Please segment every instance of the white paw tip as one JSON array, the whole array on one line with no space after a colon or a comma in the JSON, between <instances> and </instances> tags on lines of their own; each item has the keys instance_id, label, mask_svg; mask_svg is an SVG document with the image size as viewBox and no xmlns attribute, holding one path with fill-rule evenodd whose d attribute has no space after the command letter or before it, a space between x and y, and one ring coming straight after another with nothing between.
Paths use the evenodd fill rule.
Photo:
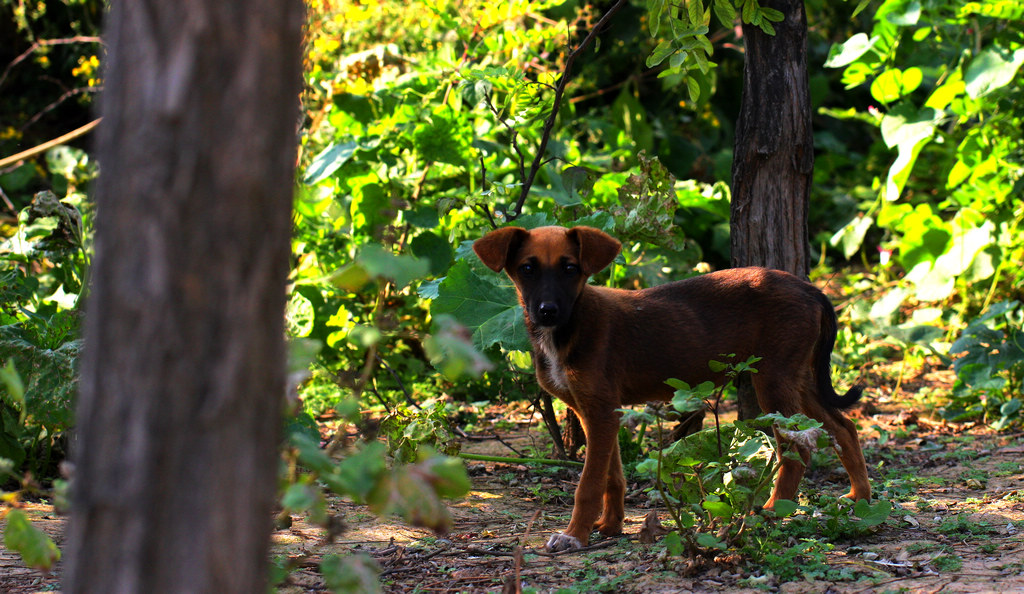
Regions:
<instances>
[{"instance_id":1,"label":"white paw tip","mask_svg":"<svg viewBox=\"0 0 1024 594\"><path fill-rule=\"evenodd\" d=\"M564 533L557 533L550 537L546 545L546 549L550 552L557 552L583 548L583 545L579 539Z\"/></svg>"}]
</instances>

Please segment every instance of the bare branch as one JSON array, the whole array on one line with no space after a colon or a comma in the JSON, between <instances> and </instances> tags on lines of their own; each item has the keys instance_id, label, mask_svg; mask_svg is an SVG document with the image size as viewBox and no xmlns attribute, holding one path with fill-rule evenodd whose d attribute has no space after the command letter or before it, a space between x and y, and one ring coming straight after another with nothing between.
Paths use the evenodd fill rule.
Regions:
<instances>
[{"instance_id":1,"label":"bare branch","mask_svg":"<svg viewBox=\"0 0 1024 594\"><path fill-rule=\"evenodd\" d=\"M101 38L92 36L77 36L69 38L36 41L27 49L10 63L8 65L0 76L0 85L1 87L12 69L40 48L49 46L82 43L102 43Z\"/></svg>"},{"instance_id":2,"label":"bare branch","mask_svg":"<svg viewBox=\"0 0 1024 594\"><path fill-rule=\"evenodd\" d=\"M533 161L530 171L523 184L519 198L514 209L506 214L507 221L511 221L519 216L535 178L544 161L544 154L558 114L565 88L568 83L574 61L588 47L591 42L617 12L626 4L626 0L618 0L601 18L587 36L568 56L561 76L555 89L555 94L551 111L545 123L537 153Z\"/></svg>"}]
</instances>

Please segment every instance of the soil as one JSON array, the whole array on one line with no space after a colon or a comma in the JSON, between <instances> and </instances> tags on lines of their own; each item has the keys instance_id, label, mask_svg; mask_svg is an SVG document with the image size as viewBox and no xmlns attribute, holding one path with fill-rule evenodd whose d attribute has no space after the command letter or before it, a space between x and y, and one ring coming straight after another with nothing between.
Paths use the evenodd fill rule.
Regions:
<instances>
[{"instance_id":1,"label":"soil","mask_svg":"<svg viewBox=\"0 0 1024 594\"><path fill-rule=\"evenodd\" d=\"M373 558L380 567L383 592L515 592L517 583L525 591L548 592L816 592L1024 592L1024 433L996 433L983 424L950 424L908 411L911 394L922 386L948 385L948 374L905 380L900 399L879 388L872 403L852 412L859 425L875 493L893 501L891 518L868 536L835 542L826 555L828 571L818 569L786 584L740 558L721 558L698 564L666 556L661 544L640 544L637 533L650 510L641 485L630 485L624 538L594 539L587 550L551 555L542 550L548 536L567 525L577 470L539 471L517 464L466 462L474 485L469 496L450 504L454 528L443 537L371 514L366 508L337 498L329 505L348 527L333 543L324 543L324 531L295 516L290 527L273 533L274 554L289 556L298 568L278 590L287 593L326 591L316 567L324 554L360 552ZM512 457L533 447L546 452L538 421L529 420L529 427L500 434L489 433L467 441L464 451ZM0 546L0 592L17 594L59 590L59 568L49 576L24 567L17 556ZM801 490L842 495L849 486L835 456L809 471ZM65 519L43 504L27 504L33 522L61 543Z\"/></svg>"}]
</instances>

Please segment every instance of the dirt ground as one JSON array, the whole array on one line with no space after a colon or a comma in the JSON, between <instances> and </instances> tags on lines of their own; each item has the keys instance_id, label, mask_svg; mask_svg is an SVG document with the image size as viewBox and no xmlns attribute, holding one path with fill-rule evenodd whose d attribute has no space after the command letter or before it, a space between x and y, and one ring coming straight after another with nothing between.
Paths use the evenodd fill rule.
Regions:
<instances>
[{"instance_id":1,"label":"dirt ground","mask_svg":"<svg viewBox=\"0 0 1024 594\"><path fill-rule=\"evenodd\" d=\"M788 592L1024 592L1024 433L997 434L980 424L950 425L909 414L882 397L855 415L860 426L875 492L893 502L891 518L867 537L837 543L827 554L828 576L808 575L805 580L783 583L740 559L721 559L695 567L664 554L661 544L641 545L636 536L649 509L640 485L632 485L627 496L626 537L595 541L588 550L553 555L542 552L547 537L567 524L576 474L574 470L540 473L520 465L466 462L474 485L468 497L450 504L455 528L443 537L375 517L363 507L336 498L330 504L349 527L335 543L323 543L323 531L294 516L292 526L273 534L274 553L292 558L300 567L279 590L285 593L319 592L326 589L315 567L324 554L360 552L373 558L381 568L381 582L384 592L514 592L516 583L526 592ZM17 556L0 546L0 592L17 594L59 590L59 570L48 577L22 566ZM510 456L544 440L538 431L519 430L466 442L465 451ZM801 490L843 494L848 485L837 459L810 470ZM61 543L64 521L44 504L27 506L33 521Z\"/></svg>"}]
</instances>

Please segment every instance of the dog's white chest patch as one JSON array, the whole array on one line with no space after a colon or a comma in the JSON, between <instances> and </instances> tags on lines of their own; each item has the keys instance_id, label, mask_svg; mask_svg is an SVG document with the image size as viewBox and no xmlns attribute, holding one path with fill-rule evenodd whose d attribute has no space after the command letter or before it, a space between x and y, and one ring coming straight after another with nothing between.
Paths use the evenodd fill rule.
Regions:
<instances>
[{"instance_id":1,"label":"dog's white chest patch","mask_svg":"<svg viewBox=\"0 0 1024 594\"><path fill-rule=\"evenodd\" d=\"M565 370L559 357L557 350L554 345L553 331L549 330L544 330L541 334L541 338L537 343L537 347L543 355L547 364L546 368L549 380L558 388L564 390L568 389L568 382Z\"/></svg>"}]
</instances>

